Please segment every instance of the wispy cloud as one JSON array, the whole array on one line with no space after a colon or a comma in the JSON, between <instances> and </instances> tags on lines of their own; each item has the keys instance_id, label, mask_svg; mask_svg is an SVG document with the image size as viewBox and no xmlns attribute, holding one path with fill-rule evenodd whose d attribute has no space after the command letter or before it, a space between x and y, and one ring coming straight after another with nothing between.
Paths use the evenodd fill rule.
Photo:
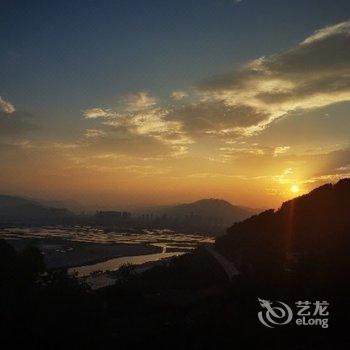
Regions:
<instances>
[{"instance_id":1,"label":"wispy cloud","mask_svg":"<svg viewBox=\"0 0 350 350\"><path fill-rule=\"evenodd\" d=\"M164 107L160 106L157 99L146 92L137 92L123 97L119 102L117 108L93 108L85 110L83 114L86 119L101 119L101 123L99 127L94 129L88 129L86 132L87 141L94 149L103 148L103 152L110 151L134 154L138 152L140 156L151 156L168 155L177 156L186 153L188 144L192 142L185 134L179 121L174 121L166 120L165 115L169 112Z\"/></svg>"},{"instance_id":2,"label":"wispy cloud","mask_svg":"<svg viewBox=\"0 0 350 350\"><path fill-rule=\"evenodd\" d=\"M175 100L180 101L178 100L182 100L187 97L188 97L188 93L184 91L173 91L171 95L171 97Z\"/></svg>"},{"instance_id":3,"label":"wispy cloud","mask_svg":"<svg viewBox=\"0 0 350 350\"><path fill-rule=\"evenodd\" d=\"M83 114L86 119L90 119L105 118L113 117L116 115L113 111L109 109L99 108L89 108L91 109L86 109L83 113Z\"/></svg>"},{"instance_id":4,"label":"wispy cloud","mask_svg":"<svg viewBox=\"0 0 350 350\"><path fill-rule=\"evenodd\" d=\"M308 110L350 100L350 27L350 22L343 22L317 31L291 49L269 56L256 59L244 65L236 71L207 79L188 91L174 91L171 96L172 101L161 101L145 92L140 92L125 96L117 108L92 108L85 111L84 115L86 119L103 118L103 124L118 129L119 135L123 129L135 136L148 136L167 144L189 144L202 138L231 139L253 135L265 129L275 120L288 115L297 110ZM275 156L288 149L276 149Z\"/></svg>"},{"instance_id":5,"label":"wispy cloud","mask_svg":"<svg viewBox=\"0 0 350 350\"><path fill-rule=\"evenodd\" d=\"M275 147L273 154L274 157L279 156L277 155L283 154L289 151L290 150L290 146L277 146L279 147Z\"/></svg>"},{"instance_id":6,"label":"wispy cloud","mask_svg":"<svg viewBox=\"0 0 350 350\"><path fill-rule=\"evenodd\" d=\"M198 87L202 92L201 99L212 104L220 103L223 109L229 110L235 106L245 106L250 108L256 113L250 115L258 114L263 117L250 125L239 125L233 126L232 130L242 134L248 135L263 129L276 119L286 115L290 112L299 109L309 109L321 107L334 103L350 100L350 32L350 22L344 22L317 31L292 49L270 56L260 58L248 63L237 71L208 79L202 82ZM192 117L198 119L198 114ZM236 118L228 116L231 120Z\"/></svg>"},{"instance_id":7,"label":"wispy cloud","mask_svg":"<svg viewBox=\"0 0 350 350\"><path fill-rule=\"evenodd\" d=\"M15 108L13 104L8 101L4 100L0 95L0 111L1 111L5 113L10 114L14 112L15 112Z\"/></svg>"}]
</instances>

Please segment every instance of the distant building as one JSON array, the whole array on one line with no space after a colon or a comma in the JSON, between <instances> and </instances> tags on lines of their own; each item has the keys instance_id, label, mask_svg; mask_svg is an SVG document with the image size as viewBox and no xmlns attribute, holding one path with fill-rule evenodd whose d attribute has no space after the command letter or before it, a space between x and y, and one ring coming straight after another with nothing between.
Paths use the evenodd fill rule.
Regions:
<instances>
[{"instance_id":1,"label":"distant building","mask_svg":"<svg viewBox=\"0 0 350 350\"><path fill-rule=\"evenodd\" d=\"M130 212L120 211L97 211L95 215L95 219L96 219L99 221L106 223L106 222L110 223L117 222L131 218L131 214Z\"/></svg>"}]
</instances>

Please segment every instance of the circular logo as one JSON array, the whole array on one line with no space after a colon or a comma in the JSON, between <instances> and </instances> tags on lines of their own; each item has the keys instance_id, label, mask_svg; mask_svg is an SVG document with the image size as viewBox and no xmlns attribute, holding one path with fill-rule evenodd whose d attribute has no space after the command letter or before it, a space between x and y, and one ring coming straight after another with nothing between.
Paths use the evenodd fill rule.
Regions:
<instances>
[{"instance_id":1,"label":"circular logo","mask_svg":"<svg viewBox=\"0 0 350 350\"><path fill-rule=\"evenodd\" d=\"M261 323L265 326L273 329L275 325L284 325L289 323L292 319L293 313L290 307L286 304L280 301L272 302L268 300L258 299L261 306L264 310L258 313L258 317Z\"/></svg>"}]
</instances>

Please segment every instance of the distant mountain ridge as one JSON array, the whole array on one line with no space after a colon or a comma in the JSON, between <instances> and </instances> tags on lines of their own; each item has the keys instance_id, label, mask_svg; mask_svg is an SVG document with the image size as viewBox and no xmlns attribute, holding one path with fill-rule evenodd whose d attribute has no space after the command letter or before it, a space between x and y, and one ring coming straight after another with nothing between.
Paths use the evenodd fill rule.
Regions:
<instances>
[{"instance_id":1,"label":"distant mountain ridge","mask_svg":"<svg viewBox=\"0 0 350 350\"><path fill-rule=\"evenodd\" d=\"M37 200L36 201L45 206L59 208L64 208L69 210L75 213L76 214L78 214L88 209L82 205L78 202L74 200L66 199L68 200L39 200L41 199Z\"/></svg>"},{"instance_id":2,"label":"distant mountain ridge","mask_svg":"<svg viewBox=\"0 0 350 350\"><path fill-rule=\"evenodd\" d=\"M208 199L203 199L190 203L181 204L174 206L170 207L167 211L168 215L181 216L192 215L190 214L210 217L214 217L221 218L225 220L233 221L231 222L242 220L254 214L254 210L233 205L226 200L214 198Z\"/></svg>"},{"instance_id":3,"label":"distant mountain ridge","mask_svg":"<svg viewBox=\"0 0 350 350\"><path fill-rule=\"evenodd\" d=\"M28 199L22 197L6 195L0 195L0 223L27 223L41 221L45 222L47 221L65 218L74 215L70 211L64 208L58 208L46 206L34 200Z\"/></svg>"},{"instance_id":4,"label":"distant mountain ridge","mask_svg":"<svg viewBox=\"0 0 350 350\"><path fill-rule=\"evenodd\" d=\"M17 206L29 204L33 204L36 202L35 201L21 197L16 196L4 195L0 195L0 210L4 208L16 207Z\"/></svg>"},{"instance_id":5,"label":"distant mountain ridge","mask_svg":"<svg viewBox=\"0 0 350 350\"><path fill-rule=\"evenodd\" d=\"M210 198L208 199L202 199L194 202L175 205L153 207L141 209L139 209L139 213L159 215L164 215L176 218L196 217L205 218L208 220L216 220L226 227L233 224L235 222L243 220L257 213L259 210L233 205L224 199Z\"/></svg>"}]
</instances>

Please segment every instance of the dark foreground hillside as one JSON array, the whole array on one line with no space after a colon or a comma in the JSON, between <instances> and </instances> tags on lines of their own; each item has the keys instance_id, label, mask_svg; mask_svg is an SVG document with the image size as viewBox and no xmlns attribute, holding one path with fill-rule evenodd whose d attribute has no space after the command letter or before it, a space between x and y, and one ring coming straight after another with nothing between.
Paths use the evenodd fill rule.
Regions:
<instances>
[{"instance_id":1,"label":"dark foreground hillside","mask_svg":"<svg viewBox=\"0 0 350 350\"><path fill-rule=\"evenodd\" d=\"M240 273L229 280L223 268L205 247L141 274L134 274L132 266L125 266L119 272L120 278L116 285L93 292L63 271L45 271L40 254L32 246L18 254L3 241L0 246L1 252L1 316L2 341L12 343L23 340L37 348L80 348L85 347L98 349L110 346L120 349L132 349L144 347L179 349L233 349L238 348L269 349L348 349L350 344L349 330L350 292L348 277L350 264L349 245L349 202L350 180L343 180L335 185L327 185L313 191L309 194L283 204L280 210L266 212L231 227L227 235L217 240L216 250L234 262ZM326 328L319 325L300 325L289 321L285 324L272 324L272 328L262 325L257 313L264 311L258 299L283 302L293 308L300 301L309 302L313 308L316 301L329 303ZM281 310L275 309L276 315L281 316ZM316 310L312 308L311 317Z\"/></svg>"},{"instance_id":2,"label":"dark foreground hillside","mask_svg":"<svg viewBox=\"0 0 350 350\"><path fill-rule=\"evenodd\" d=\"M350 179L342 179L336 185L329 184L319 187L307 194L286 202L277 211L269 210L238 223L229 228L226 236L216 239L216 248L221 251L243 271L254 271L258 269L287 268L293 269L298 268L308 269L314 273L334 273L336 268L345 268L349 265L348 254L350 247Z\"/></svg>"}]
</instances>

